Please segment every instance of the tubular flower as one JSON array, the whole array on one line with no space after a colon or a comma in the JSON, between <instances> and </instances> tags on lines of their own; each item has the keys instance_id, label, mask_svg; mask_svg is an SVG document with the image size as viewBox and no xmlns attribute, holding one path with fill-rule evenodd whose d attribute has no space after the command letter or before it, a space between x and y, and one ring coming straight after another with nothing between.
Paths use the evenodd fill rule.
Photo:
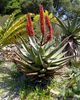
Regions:
<instances>
[{"instance_id":1,"label":"tubular flower","mask_svg":"<svg viewBox=\"0 0 80 100\"><path fill-rule=\"evenodd\" d=\"M41 31L44 36L45 33L45 23L44 14L44 10L42 5L40 5L40 25Z\"/></svg>"},{"instance_id":2,"label":"tubular flower","mask_svg":"<svg viewBox=\"0 0 80 100\"><path fill-rule=\"evenodd\" d=\"M45 17L46 21L46 25L48 26L49 30L53 28L52 27L50 20L48 16Z\"/></svg>"},{"instance_id":3,"label":"tubular flower","mask_svg":"<svg viewBox=\"0 0 80 100\"><path fill-rule=\"evenodd\" d=\"M28 14L27 17L27 22L26 29L28 33L29 36L34 36L34 33L33 26L30 14Z\"/></svg>"},{"instance_id":4,"label":"tubular flower","mask_svg":"<svg viewBox=\"0 0 80 100\"><path fill-rule=\"evenodd\" d=\"M54 31L51 24L50 20L48 16L45 17L46 21L46 24L49 29L49 33L47 37L47 42L51 40L52 40L53 36L53 33Z\"/></svg>"},{"instance_id":5,"label":"tubular flower","mask_svg":"<svg viewBox=\"0 0 80 100\"><path fill-rule=\"evenodd\" d=\"M53 36L53 30L50 30L49 35L47 37L47 42L51 40L52 40Z\"/></svg>"}]
</instances>

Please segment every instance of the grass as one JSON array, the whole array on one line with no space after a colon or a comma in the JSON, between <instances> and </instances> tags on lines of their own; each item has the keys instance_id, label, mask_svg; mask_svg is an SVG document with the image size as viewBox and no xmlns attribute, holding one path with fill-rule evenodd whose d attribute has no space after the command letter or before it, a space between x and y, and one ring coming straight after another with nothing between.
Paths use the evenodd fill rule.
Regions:
<instances>
[{"instance_id":1,"label":"grass","mask_svg":"<svg viewBox=\"0 0 80 100\"><path fill-rule=\"evenodd\" d=\"M1 63L0 68L0 95L1 93L0 97L2 97L4 93L8 93L5 95L10 97L8 97L9 100L13 100L13 98L18 97L19 99L20 100L68 100L68 99L72 100L73 97L76 100L80 100L80 68L78 67L72 66L72 68L69 68L68 72L63 73L63 75L55 75L53 79L51 79L51 83L46 86L48 87L44 88L41 88L41 85L36 85L33 83L21 73L16 71L16 65L13 63L8 62L7 64L3 63ZM74 76L77 75L76 77ZM4 66L5 65L7 66Z\"/></svg>"},{"instance_id":2,"label":"grass","mask_svg":"<svg viewBox=\"0 0 80 100\"><path fill-rule=\"evenodd\" d=\"M23 100L57 100L55 99L61 100L59 99L64 100L71 99L73 98L77 100L80 99L80 68L73 65L72 64L72 68L71 66L68 71L64 72L66 73L62 75L55 75L53 79L51 79L51 83L46 86L48 87L44 88L42 86L42 89L40 84L38 85L33 85L30 80L25 78L26 79L22 80L22 82L20 81L18 81L22 83L18 83L18 86L20 86L19 95L20 99ZM20 76L19 74L16 75Z\"/></svg>"}]
</instances>

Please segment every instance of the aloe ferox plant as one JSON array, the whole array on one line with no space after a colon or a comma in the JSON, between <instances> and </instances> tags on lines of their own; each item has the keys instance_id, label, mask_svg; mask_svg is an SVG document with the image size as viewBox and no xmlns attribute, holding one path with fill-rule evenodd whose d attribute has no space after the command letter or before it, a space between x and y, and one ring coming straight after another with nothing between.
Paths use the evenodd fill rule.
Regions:
<instances>
[{"instance_id":1,"label":"aloe ferox plant","mask_svg":"<svg viewBox=\"0 0 80 100\"><path fill-rule=\"evenodd\" d=\"M64 22L62 21L60 19L56 17L58 22L58 24L60 27L62 29L63 33L62 37L61 37L63 41L66 37L69 37L69 39L68 39L68 43L65 48L66 51L69 51L67 52L67 55L75 55L75 56L79 56L79 51L78 48L80 46L80 20L79 20L79 16L77 15L75 16L75 18L72 19L72 20L70 20L69 19L68 20ZM70 36L70 37L69 36Z\"/></svg>"},{"instance_id":2,"label":"aloe ferox plant","mask_svg":"<svg viewBox=\"0 0 80 100\"><path fill-rule=\"evenodd\" d=\"M55 47L54 45L53 38L54 40L53 36L54 30L50 21L49 17L46 15L44 15L44 10L42 5L40 5L40 20L39 25L41 34L35 33L33 25L33 20L32 22L31 16L28 12L27 17L27 23L26 27L28 38L20 36L21 43L19 40L20 43L19 44L23 47L21 48L18 46L17 45L18 51L17 55L20 57L20 61L19 59L14 59L15 62L20 64L22 66L18 66L20 70L28 76L34 77L35 78L39 78L53 76L57 69L59 69L63 67L69 60L69 59L73 57L74 56L69 56L65 57L66 51L64 52L62 52L66 45L67 45L67 40L68 42L69 37L68 37L62 41L59 45ZM64 43L65 41L65 45Z\"/></svg>"}]
</instances>

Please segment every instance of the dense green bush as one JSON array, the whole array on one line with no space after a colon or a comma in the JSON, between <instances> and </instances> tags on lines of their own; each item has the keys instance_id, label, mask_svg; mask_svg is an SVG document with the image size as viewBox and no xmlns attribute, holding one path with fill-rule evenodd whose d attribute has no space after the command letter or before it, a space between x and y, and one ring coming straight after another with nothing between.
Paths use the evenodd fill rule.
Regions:
<instances>
[{"instance_id":1,"label":"dense green bush","mask_svg":"<svg viewBox=\"0 0 80 100\"><path fill-rule=\"evenodd\" d=\"M64 13L66 11L71 14L73 14L75 12L76 13L80 13L80 5L79 7L80 3L80 0L1 0L0 7L0 13L3 14L11 14L14 10L18 9L19 10L23 13L31 12L36 13L40 12L39 11L38 7L39 7L40 4L43 4L44 8L51 12L56 12L61 8L59 7L63 7L63 12L62 10L63 13L61 13L63 16Z\"/></svg>"},{"instance_id":2,"label":"dense green bush","mask_svg":"<svg viewBox=\"0 0 80 100\"><path fill-rule=\"evenodd\" d=\"M10 1L6 0L1 0L2 3L0 5L1 12L0 13L5 14L6 13L7 14L11 14L13 11L18 9L19 10L24 13L30 12L34 12L34 13L38 12L38 10L39 4L43 4L45 8L46 9L51 10L51 6L53 6L53 0L8 0Z\"/></svg>"}]
</instances>

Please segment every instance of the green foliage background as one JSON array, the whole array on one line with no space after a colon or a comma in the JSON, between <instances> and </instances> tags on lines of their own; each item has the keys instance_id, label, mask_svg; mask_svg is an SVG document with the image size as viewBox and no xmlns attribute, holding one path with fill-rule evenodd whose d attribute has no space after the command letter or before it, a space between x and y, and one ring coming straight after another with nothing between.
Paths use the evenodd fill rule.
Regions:
<instances>
[{"instance_id":1,"label":"green foliage background","mask_svg":"<svg viewBox=\"0 0 80 100\"><path fill-rule=\"evenodd\" d=\"M65 7L63 8L70 12L76 12L80 13L80 0L0 0L0 13L3 14L11 14L13 11L17 9L24 13L29 12L36 12L34 13L38 12L38 8L39 4L43 4L45 9L50 10L48 11L53 11L57 10L60 6Z\"/></svg>"},{"instance_id":2,"label":"green foliage background","mask_svg":"<svg viewBox=\"0 0 80 100\"><path fill-rule=\"evenodd\" d=\"M0 0L1 4L0 2L0 8L1 12L0 13L3 14L10 14L15 10L17 9L24 13L29 12L36 12L34 13L38 12L39 3L40 5L42 3L45 7L46 9L50 10L50 5L53 5L53 0Z\"/></svg>"}]
</instances>

